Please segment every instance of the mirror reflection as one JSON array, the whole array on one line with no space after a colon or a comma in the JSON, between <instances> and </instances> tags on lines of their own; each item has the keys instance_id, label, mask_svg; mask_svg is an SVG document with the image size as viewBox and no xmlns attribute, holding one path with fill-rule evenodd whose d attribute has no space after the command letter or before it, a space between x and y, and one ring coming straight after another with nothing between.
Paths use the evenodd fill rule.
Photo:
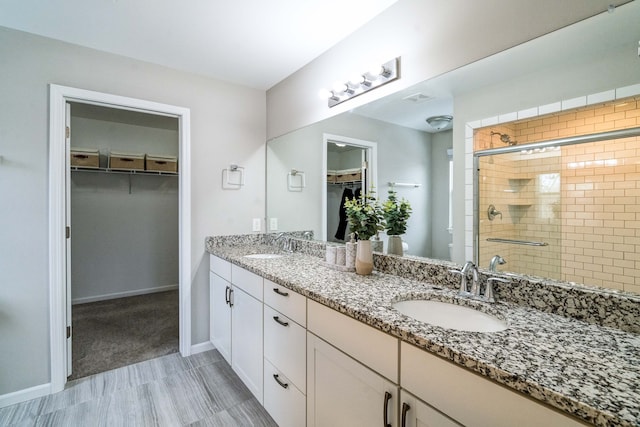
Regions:
<instances>
[{"instance_id":1,"label":"mirror reflection","mask_svg":"<svg viewBox=\"0 0 640 427\"><path fill-rule=\"evenodd\" d=\"M370 144L376 150L368 162L371 166L370 185L361 180L349 183L354 194L357 188L373 188L378 199L386 200L391 183L412 185L394 185L395 191L410 202L413 210L403 239L407 247L406 254L411 255L443 259L449 259L449 245L451 241L449 217L450 182L450 156L452 145L452 133L450 129L435 133L401 126L353 113L346 113L326 120L271 141L267 145L267 210L269 218L277 218L280 232L307 229L313 230L317 239L329 241L343 241L336 237L340 216L340 199L349 185L340 183L327 184L327 176L331 173L345 175L354 169L336 162L335 148L322 148L336 146L331 141L340 141L352 144ZM307 173L306 188L301 192L287 191L284 179L286 172L293 168L303 170ZM355 150L351 155L362 159L362 151ZM383 232L380 236L386 248L386 236ZM323 158L325 166L327 172L323 171ZM356 163L348 163L358 169Z\"/></svg>"},{"instance_id":2,"label":"mirror reflection","mask_svg":"<svg viewBox=\"0 0 640 427\"><path fill-rule=\"evenodd\" d=\"M518 216L524 208L486 201L480 206L473 206L472 144L470 132L488 117L501 125L525 115L529 117L570 110L584 102L605 104L625 95L634 99L640 94L640 62L636 53L640 34L640 5L635 1L616 8L615 13L605 13L466 66L350 111L269 141L267 145L267 216L277 218L280 231L312 229L317 239L330 240L335 237L336 225L327 221L331 214L325 196L327 166L322 144L327 134L376 142L378 161L376 176L371 182L380 198L385 199L391 182L420 184L418 186L396 187L399 196L410 200L413 211L404 240L409 244L407 254L440 259L451 259L449 250L453 235L454 254L462 254L466 244L466 257L470 258L477 248L473 246L474 226L473 213L487 217L489 205L494 204L496 221ZM541 171L531 182L545 189L545 215L556 215L554 201L558 196L552 175L540 178ZM283 182L291 167L307 171L307 187L300 193L288 192ZM525 142L525 136L510 134L499 126L492 130L487 122L495 147L509 146L510 141ZM438 131L425 122L430 116L453 115L453 124ZM498 270L526 273L507 260L507 264L496 264ZM501 246L488 256L508 254L511 249ZM553 273L540 270L534 274L555 278ZM560 209L558 221L569 220L561 217L571 202ZM577 282L590 283L584 275L574 277ZM526 185L516 177L513 182L516 188ZM482 267L489 267L489 260L477 259ZM553 140L554 136L544 136L537 141ZM464 262L462 256L453 256L454 261ZM598 285L609 286L602 280ZM502 134L510 138L506 143ZM626 116L619 120L634 119Z\"/></svg>"}]
</instances>

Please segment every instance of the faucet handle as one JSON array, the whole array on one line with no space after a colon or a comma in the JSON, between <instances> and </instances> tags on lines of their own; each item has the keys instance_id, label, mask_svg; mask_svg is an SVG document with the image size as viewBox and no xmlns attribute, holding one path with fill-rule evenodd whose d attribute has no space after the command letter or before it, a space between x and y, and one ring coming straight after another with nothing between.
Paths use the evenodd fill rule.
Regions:
<instances>
[{"instance_id":1,"label":"faucet handle","mask_svg":"<svg viewBox=\"0 0 640 427\"><path fill-rule=\"evenodd\" d=\"M496 277L490 277L487 279L487 283L484 296L484 299L489 302L495 302L495 298L493 288L493 282L508 283L510 283L510 281L502 278Z\"/></svg>"},{"instance_id":2,"label":"faucet handle","mask_svg":"<svg viewBox=\"0 0 640 427\"><path fill-rule=\"evenodd\" d=\"M460 275L461 277L459 288L459 294L466 294L468 293L467 288L467 280L468 270L466 270L465 271L466 265L465 266L462 270L458 270L450 269L448 270L450 273Z\"/></svg>"}]
</instances>

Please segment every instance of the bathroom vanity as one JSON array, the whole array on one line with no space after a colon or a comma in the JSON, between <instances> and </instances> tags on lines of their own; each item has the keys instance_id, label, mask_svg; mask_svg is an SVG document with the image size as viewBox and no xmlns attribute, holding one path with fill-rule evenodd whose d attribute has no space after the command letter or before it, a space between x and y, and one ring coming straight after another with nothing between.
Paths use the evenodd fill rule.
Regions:
<instances>
[{"instance_id":1,"label":"bathroom vanity","mask_svg":"<svg viewBox=\"0 0 640 427\"><path fill-rule=\"evenodd\" d=\"M631 426L640 424L640 370L637 365L640 352L640 336L636 333L549 313L529 306L500 300L493 304L457 300L455 286L456 279L446 272L452 263L424 265L421 271L429 270L432 280L420 280L375 272L369 277L327 269L319 257L298 252L267 258L246 258L250 254L279 252L276 247L236 241L224 245L209 238L206 245L211 256L212 342L219 347L219 320L226 335L233 337L239 328L243 339L231 339L230 364L280 426L416 426L420 425L529 426ZM458 303L498 316L507 323L507 330L486 333L451 330L414 320L392 308L395 301L425 299ZM256 302L244 317L218 320L216 299L229 300L229 291L247 276L261 285L250 297ZM236 359L249 357L244 352L250 352L254 369L261 369L260 381L247 379ZM638 301L626 301L633 311L638 309ZM386 257L378 262L396 262L399 258Z\"/></svg>"}]
</instances>

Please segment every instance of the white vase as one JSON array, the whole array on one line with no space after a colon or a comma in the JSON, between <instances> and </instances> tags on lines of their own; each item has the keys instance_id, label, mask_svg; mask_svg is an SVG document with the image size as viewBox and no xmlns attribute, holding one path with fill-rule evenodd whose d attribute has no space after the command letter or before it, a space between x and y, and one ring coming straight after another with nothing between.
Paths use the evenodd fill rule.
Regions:
<instances>
[{"instance_id":1,"label":"white vase","mask_svg":"<svg viewBox=\"0 0 640 427\"><path fill-rule=\"evenodd\" d=\"M355 265L356 269L356 273L362 275L368 275L372 273L373 269L373 254L370 240L358 240L357 245L356 261Z\"/></svg>"},{"instance_id":2,"label":"white vase","mask_svg":"<svg viewBox=\"0 0 640 427\"><path fill-rule=\"evenodd\" d=\"M402 240L401 236L397 235L391 235L389 236L388 237L388 246L387 253L390 254L394 255L403 256L403 249Z\"/></svg>"}]
</instances>

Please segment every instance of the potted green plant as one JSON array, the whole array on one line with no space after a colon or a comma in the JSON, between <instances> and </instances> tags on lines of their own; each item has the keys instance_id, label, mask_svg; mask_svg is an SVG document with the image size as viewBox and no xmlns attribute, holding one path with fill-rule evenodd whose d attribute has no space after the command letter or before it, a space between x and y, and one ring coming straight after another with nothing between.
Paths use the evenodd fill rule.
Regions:
<instances>
[{"instance_id":1,"label":"potted green plant","mask_svg":"<svg viewBox=\"0 0 640 427\"><path fill-rule=\"evenodd\" d=\"M374 195L376 193L372 190L359 198L350 199L345 201L344 205L350 229L358 237L356 258L356 273L365 275L371 274L373 267L373 258L370 238L380 231L384 230L383 215L382 208Z\"/></svg>"},{"instance_id":2,"label":"potted green plant","mask_svg":"<svg viewBox=\"0 0 640 427\"><path fill-rule=\"evenodd\" d=\"M403 252L401 235L405 233L407 228L407 222L412 211L410 204L405 198L399 200L395 191L391 188L388 193L388 199L383 203L382 207L386 230L389 237L387 253L402 256Z\"/></svg>"}]
</instances>

